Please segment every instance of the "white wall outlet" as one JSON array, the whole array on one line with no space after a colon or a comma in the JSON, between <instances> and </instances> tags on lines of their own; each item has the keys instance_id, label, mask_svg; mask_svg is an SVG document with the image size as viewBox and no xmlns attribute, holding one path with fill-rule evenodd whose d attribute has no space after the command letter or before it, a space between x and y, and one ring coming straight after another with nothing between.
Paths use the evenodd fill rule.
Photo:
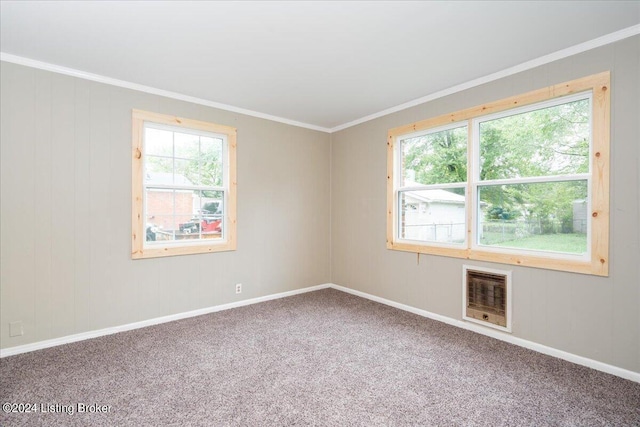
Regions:
<instances>
[{"instance_id":1,"label":"white wall outlet","mask_svg":"<svg viewBox=\"0 0 640 427\"><path fill-rule=\"evenodd\" d=\"M235 285L235 290L236 294L238 294L242 292L242 284L239 283Z\"/></svg>"},{"instance_id":2,"label":"white wall outlet","mask_svg":"<svg viewBox=\"0 0 640 427\"><path fill-rule=\"evenodd\" d=\"M22 321L18 321L14 322L9 322L9 327L10 337L15 337L24 335L23 326L23 325Z\"/></svg>"}]
</instances>

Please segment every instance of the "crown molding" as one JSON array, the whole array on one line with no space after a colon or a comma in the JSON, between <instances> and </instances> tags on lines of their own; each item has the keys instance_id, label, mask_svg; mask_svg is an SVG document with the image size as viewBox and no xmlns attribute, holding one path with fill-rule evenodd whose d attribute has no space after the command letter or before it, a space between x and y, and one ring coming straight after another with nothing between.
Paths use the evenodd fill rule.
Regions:
<instances>
[{"instance_id":1,"label":"crown molding","mask_svg":"<svg viewBox=\"0 0 640 427\"><path fill-rule=\"evenodd\" d=\"M178 93L105 76L32 59L10 54L4 52L0 52L0 61L3 61L70 76L92 81L143 92L192 103L241 114L308 129L322 132L329 133L331 129L276 116L217 102Z\"/></svg>"},{"instance_id":2,"label":"crown molding","mask_svg":"<svg viewBox=\"0 0 640 427\"><path fill-rule=\"evenodd\" d=\"M640 34L640 24L616 32L564 49L555 52L517 65L452 87L416 99L372 114L337 126L330 129L331 133L352 127L365 122L397 112L471 88L528 70L539 66L575 55L589 50L609 44Z\"/></svg>"},{"instance_id":3,"label":"crown molding","mask_svg":"<svg viewBox=\"0 0 640 427\"><path fill-rule=\"evenodd\" d=\"M603 36L517 65L410 101L360 118L331 128L324 127L297 121L217 102L117 79L27 58L0 51L0 61L8 62L111 85L166 97L259 118L290 125L327 133L333 133L397 112L474 87L506 77L543 65L640 34L640 24L632 26Z\"/></svg>"}]
</instances>

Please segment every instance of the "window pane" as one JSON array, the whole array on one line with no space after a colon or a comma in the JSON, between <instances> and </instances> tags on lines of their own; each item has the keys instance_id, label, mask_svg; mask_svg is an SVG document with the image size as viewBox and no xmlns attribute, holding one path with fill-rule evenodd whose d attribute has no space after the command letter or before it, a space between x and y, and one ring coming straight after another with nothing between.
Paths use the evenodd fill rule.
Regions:
<instances>
[{"instance_id":1,"label":"window pane","mask_svg":"<svg viewBox=\"0 0 640 427\"><path fill-rule=\"evenodd\" d=\"M175 150L175 158L192 159L197 159L199 155L199 136L197 135L174 132Z\"/></svg>"},{"instance_id":2,"label":"window pane","mask_svg":"<svg viewBox=\"0 0 640 427\"><path fill-rule=\"evenodd\" d=\"M146 207L145 211L149 215L173 215L174 211L175 197L175 190L158 188L150 188L146 190L145 199Z\"/></svg>"},{"instance_id":3,"label":"window pane","mask_svg":"<svg viewBox=\"0 0 640 427\"><path fill-rule=\"evenodd\" d=\"M145 196L147 228L154 228L154 232L158 234L156 240L169 240L180 239L180 234L182 234L182 224L190 221L194 216L194 203L195 197L193 191L187 190L155 189L147 189Z\"/></svg>"},{"instance_id":4,"label":"window pane","mask_svg":"<svg viewBox=\"0 0 640 427\"><path fill-rule=\"evenodd\" d=\"M558 182L486 186L479 186L480 211L478 217L478 242L483 245L578 254L584 254L587 250L587 221L588 217L587 206L587 180Z\"/></svg>"},{"instance_id":5,"label":"window pane","mask_svg":"<svg viewBox=\"0 0 640 427\"><path fill-rule=\"evenodd\" d=\"M196 198L196 195L194 191L184 190L177 190L175 193L175 212L173 228L176 234L176 239L180 239L184 234L192 234L190 229L185 233L184 224L188 224L194 217L196 211L194 209L194 202Z\"/></svg>"},{"instance_id":6,"label":"window pane","mask_svg":"<svg viewBox=\"0 0 640 427\"><path fill-rule=\"evenodd\" d=\"M221 186L223 185L223 166L222 162L223 140L218 138L201 137L200 142L200 148L201 152L199 157L200 163L200 177L202 185Z\"/></svg>"},{"instance_id":7,"label":"window pane","mask_svg":"<svg viewBox=\"0 0 640 427\"><path fill-rule=\"evenodd\" d=\"M589 173L590 113L590 103L589 98L555 106L487 121L480 122L480 179L485 180L584 173Z\"/></svg>"},{"instance_id":8,"label":"window pane","mask_svg":"<svg viewBox=\"0 0 640 427\"><path fill-rule=\"evenodd\" d=\"M220 191L200 191L195 194L194 205L196 208L194 218L191 220L196 223L196 227L200 231L202 239L222 238L224 213L223 205L224 193Z\"/></svg>"},{"instance_id":9,"label":"window pane","mask_svg":"<svg viewBox=\"0 0 640 427\"><path fill-rule=\"evenodd\" d=\"M175 159L174 182L177 185L201 185L200 180L199 171L198 160L193 160Z\"/></svg>"},{"instance_id":10,"label":"window pane","mask_svg":"<svg viewBox=\"0 0 640 427\"><path fill-rule=\"evenodd\" d=\"M399 222L399 237L403 239L430 242L453 243L464 243L466 234L466 200L464 188L442 189L411 191L404 191L399 194L400 215Z\"/></svg>"},{"instance_id":11,"label":"window pane","mask_svg":"<svg viewBox=\"0 0 640 427\"><path fill-rule=\"evenodd\" d=\"M416 184L437 184L465 182L467 178L467 143L468 135L466 125L462 127L430 133L424 135L408 138L401 140L402 166L402 181L401 186L411 186Z\"/></svg>"},{"instance_id":12,"label":"window pane","mask_svg":"<svg viewBox=\"0 0 640 427\"><path fill-rule=\"evenodd\" d=\"M144 145L146 155L150 155L165 156L169 157L173 156L173 132L169 131L161 130L150 128L145 128L145 134Z\"/></svg>"},{"instance_id":13,"label":"window pane","mask_svg":"<svg viewBox=\"0 0 640 427\"><path fill-rule=\"evenodd\" d=\"M146 235L146 241L172 241L210 239L221 239L223 234L223 227L224 211L223 207L224 191L198 191L151 189L146 192Z\"/></svg>"},{"instance_id":14,"label":"window pane","mask_svg":"<svg viewBox=\"0 0 640 427\"><path fill-rule=\"evenodd\" d=\"M173 159L169 158L150 156L146 156L144 161L145 171L145 183L148 185L165 185L173 183Z\"/></svg>"}]
</instances>

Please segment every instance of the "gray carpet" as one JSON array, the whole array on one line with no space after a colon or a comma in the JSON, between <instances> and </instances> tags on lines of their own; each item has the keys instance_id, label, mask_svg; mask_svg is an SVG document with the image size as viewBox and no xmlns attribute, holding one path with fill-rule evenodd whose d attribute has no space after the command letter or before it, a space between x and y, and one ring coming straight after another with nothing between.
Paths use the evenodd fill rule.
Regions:
<instances>
[{"instance_id":1,"label":"gray carpet","mask_svg":"<svg viewBox=\"0 0 640 427\"><path fill-rule=\"evenodd\" d=\"M282 426L295 425L344 426L640 426L640 384L582 367L331 289L329 289L5 358L0 361L1 402L49 404L49 413L1 414L1 426L38 425L125 425ZM108 413L77 413L77 403L103 405L111 406ZM71 407L75 413L56 412Z\"/></svg>"}]
</instances>

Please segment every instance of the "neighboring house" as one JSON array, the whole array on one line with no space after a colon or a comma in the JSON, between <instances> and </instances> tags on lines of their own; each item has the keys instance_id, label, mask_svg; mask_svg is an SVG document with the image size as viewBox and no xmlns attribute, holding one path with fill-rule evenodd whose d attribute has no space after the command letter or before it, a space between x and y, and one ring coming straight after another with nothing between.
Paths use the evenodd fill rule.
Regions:
<instances>
[{"instance_id":1,"label":"neighboring house","mask_svg":"<svg viewBox=\"0 0 640 427\"><path fill-rule=\"evenodd\" d=\"M155 226L164 231L172 231L179 230L179 224L189 222L193 217L195 211L193 205L199 205L199 198L190 190L172 190L163 188L147 189L146 198L146 203L147 223ZM188 185L193 185L186 177L176 174L174 179L174 174L161 172L146 172L145 185L156 185L160 187L173 184Z\"/></svg>"},{"instance_id":2,"label":"neighboring house","mask_svg":"<svg viewBox=\"0 0 640 427\"><path fill-rule=\"evenodd\" d=\"M404 231L403 238L413 240L444 242L454 243L464 241L466 232L465 217L465 197L442 189L426 190L410 191L403 193L404 197L403 203L405 207L401 221L401 226Z\"/></svg>"},{"instance_id":3,"label":"neighboring house","mask_svg":"<svg viewBox=\"0 0 640 427\"><path fill-rule=\"evenodd\" d=\"M161 187L174 184L185 185L193 185L187 178L179 174L175 174L175 182L173 173L155 172L147 172L145 178L146 186L156 186L161 188L148 188L146 195L146 201L147 225L157 227L158 230L166 232L180 232L180 225L188 223L200 215L204 206L214 204L217 208L221 200L198 196L197 192L190 190L173 190Z\"/></svg>"}]
</instances>

